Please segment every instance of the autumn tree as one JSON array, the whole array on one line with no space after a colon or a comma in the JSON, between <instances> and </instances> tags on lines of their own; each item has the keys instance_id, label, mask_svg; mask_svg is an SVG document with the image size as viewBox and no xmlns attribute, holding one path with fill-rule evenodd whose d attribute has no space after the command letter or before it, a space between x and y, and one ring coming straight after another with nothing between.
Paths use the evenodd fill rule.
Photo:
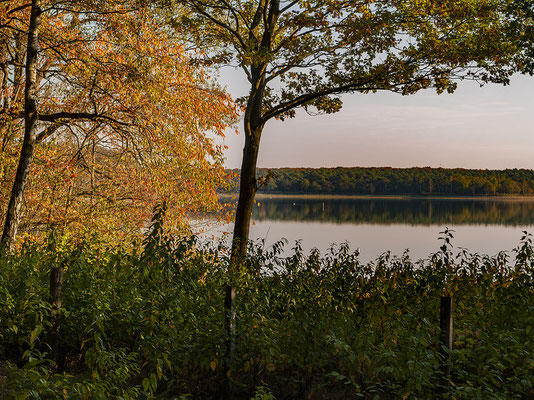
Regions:
<instances>
[{"instance_id":1,"label":"autumn tree","mask_svg":"<svg viewBox=\"0 0 534 400\"><path fill-rule=\"evenodd\" d=\"M211 53L211 60L238 66L250 84L250 93L240 100L244 108L244 129L245 139L232 253L234 258L243 257L246 252L252 206L257 188L256 165L263 128L269 120L293 117L299 107L311 112L332 113L342 108L340 94L355 92L365 93L386 90L406 95L428 88L434 88L438 93L455 91L458 79L505 81L514 69L511 63L516 43L503 37L507 2L482 0L420 1L403 0L387 1L354 0L348 1L314 0L310 1L298 0L184 0L175 2L188 11L187 15L175 18L175 26L182 32L187 31L198 43L225 43Z\"/></svg>"},{"instance_id":2,"label":"autumn tree","mask_svg":"<svg viewBox=\"0 0 534 400\"><path fill-rule=\"evenodd\" d=\"M2 144L0 153L3 205L11 198L7 211L3 239L4 247L9 248L14 241L22 209L25 215L23 226L25 233L38 234L52 225L76 234L98 234L113 240L138 235L147 222L154 202L166 200L169 207L167 223L175 227L184 227L186 212L216 208L215 187L223 184L222 149L216 142L236 113L228 95L215 86L205 71L193 64L180 41L171 36L161 17L140 2L90 1L44 1L39 10L39 3L10 2L2 4L1 27L3 84L1 117L5 123L1 126ZM36 118L31 133L26 129L21 153L20 136L24 112L33 103L21 100L21 93L34 96ZM40 27L35 55L30 54L31 47L21 39L31 37L30 9L41 17L35 24ZM30 60L35 59L35 81L31 79L30 68L26 68L26 87L33 82L34 90L21 90L24 81L22 59ZM12 181L17 157L20 165L12 192L7 191Z\"/></svg>"},{"instance_id":3,"label":"autumn tree","mask_svg":"<svg viewBox=\"0 0 534 400\"><path fill-rule=\"evenodd\" d=\"M438 93L455 91L458 79L472 79L480 81L506 81L514 67L510 66L516 42L503 37L507 2L498 0L450 0L444 1L378 0L174 0L175 7L188 13L174 18L176 30L188 34L196 43L211 44L208 61L234 65L240 69L249 83L249 94L241 99L245 140L232 246L232 265L236 266L246 253L252 207L258 186L256 170L262 132L269 120L293 117L299 108L316 113L334 113L342 107L341 94L354 92L365 93L386 90L406 95L428 88L434 88ZM227 327L231 332L235 303L235 289L231 284L227 289L226 302L228 313Z\"/></svg>"}]
</instances>

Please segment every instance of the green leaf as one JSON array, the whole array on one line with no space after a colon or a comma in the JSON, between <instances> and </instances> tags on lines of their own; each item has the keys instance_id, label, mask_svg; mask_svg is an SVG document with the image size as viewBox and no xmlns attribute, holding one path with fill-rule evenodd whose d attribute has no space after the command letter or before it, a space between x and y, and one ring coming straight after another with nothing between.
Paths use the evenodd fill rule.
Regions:
<instances>
[{"instance_id":1,"label":"green leaf","mask_svg":"<svg viewBox=\"0 0 534 400\"><path fill-rule=\"evenodd\" d=\"M148 378L144 378L142 381L142 388L147 392L151 391L151 386L150 382Z\"/></svg>"},{"instance_id":2,"label":"green leaf","mask_svg":"<svg viewBox=\"0 0 534 400\"><path fill-rule=\"evenodd\" d=\"M152 373L151 373L149 377L150 378L150 382L152 389L152 390L154 393L157 389L157 378L156 374Z\"/></svg>"}]
</instances>

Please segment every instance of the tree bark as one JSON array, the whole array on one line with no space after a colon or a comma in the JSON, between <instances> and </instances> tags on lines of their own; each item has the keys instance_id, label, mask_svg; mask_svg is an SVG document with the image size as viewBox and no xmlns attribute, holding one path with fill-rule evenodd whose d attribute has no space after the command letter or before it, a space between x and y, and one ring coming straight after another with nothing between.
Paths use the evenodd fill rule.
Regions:
<instances>
[{"instance_id":1,"label":"tree bark","mask_svg":"<svg viewBox=\"0 0 534 400\"><path fill-rule=\"evenodd\" d=\"M234 366L234 359L236 343L236 305L237 289L234 277L238 267L246 256L247 246L252 209L256 190L256 167L262 126L258 125L255 129L251 129L252 124L246 112L245 119L245 142L240 180L240 193L237 205L229 270L229 283L225 290L225 300L224 304L226 339L226 374L223 398L228 399L233 399L233 389L230 380L231 373Z\"/></svg>"},{"instance_id":2,"label":"tree bark","mask_svg":"<svg viewBox=\"0 0 534 400\"><path fill-rule=\"evenodd\" d=\"M247 243L249 236L252 209L257 188L256 175L257 162L262 126L255 129L245 126L245 144L243 152L240 181L238 205L237 204L232 247L232 259L235 264L246 255Z\"/></svg>"},{"instance_id":3,"label":"tree bark","mask_svg":"<svg viewBox=\"0 0 534 400\"><path fill-rule=\"evenodd\" d=\"M266 84L266 72L269 60L251 66L250 75L251 88L244 117L245 144L241 169L239 196L236 212L236 216L233 235L231 262L234 265L246 256L247 242L248 242L252 208L257 188L256 179L256 170L261 134L266 121L263 114L263 106ZM264 31L259 48L267 53L271 51L272 41L280 11L280 0L268 0L263 6L258 8L257 16L262 14L266 16ZM259 19L254 22L259 23Z\"/></svg>"},{"instance_id":4,"label":"tree bark","mask_svg":"<svg viewBox=\"0 0 534 400\"><path fill-rule=\"evenodd\" d=\"M19 106L17 104L23 91L23 79L24 67L23 69L24 58L26 51L26 47L24 43L24 36L22 32L15 32L14 35L14 43L15 47L14 52L14 72L13 91L11 100L10 105L17 108Z\"/></svg>"},{"instance_id":5,"label":"tree bark","mask_svg":"<svg viewBox=\"0 0 534 400\"><path fill-rule=\"evenodd\" d=\"M61 364L60 350L60 342L61 316L62 296L63 274L63 266L58 266L56 267L52 267L50 271L50 284L49 288L51 308L52 306L51 315L51 326L49 334L49 344L51 348L51 356L57 365Z\"/></svg>"},{"instance_id":6,"label":"tree bark","mask_svg":"<svg viewBox=\"0 0 534 400\"><path fill-rule=\"evenodd\" d=\"M1 49L0 50L0 82L1 86L0 99L0 106L5 109L9 109L9 97L7 94L7 90L9 74L8 64L9 60L9 55L8 42L7 40L4 42L0 42Z\"/></svg>"},{"instance_id":7,"label":"tree bark","mask_svg":"<svg viewBox=\"0 0 534 400\"><path fill-rule=\"evenodd\" d=\"M30 20L28 35L26 63L25 104L24 114L25 124L24 139L21 151L17 170L6 215L2 237L0 243L0 253L2 254L11 251L16 237L21 215L21 210L25 188L32 161L36 136L38 122L37 99L37 70L38 48L38 37L41 13L41 0L32 0Z\"/></svg>"},{"instance_id":8,"label":"tree bark","mask_svg":"<svg viewBox=\"0 0 534 400\"><path fill-rule=\"evenodd\" d=\"M227 338L226 353L226 377L225 389L223 397L227 399L233 398L232 387L230 378L234 363L234 354L236 346L236 308L237 288L234 277L238 267L246 258L252 210L257 189L256 172L260 141L265 121L262 114L266 83L266 76L267 62L261 62L251 66L250 73L251 90L248 99L244 117L244 126L245 142L241 170L238 202L236 212L229 269L229 282L225 291L225 325ZM256 15L267 14L265 30L259 47L267 51L271 50L271 43L279 13L280 0L270 0L258 7ZM255 19L254 24L259 24L259 19Z\"/></svg>"},{"instance_id":9,"label":"tree bark","mask_svg":"<svg viewBox=\"0 0 534 400\"><path fill-rule=\"evenodd\" d=\"M265 85L265 79L262 73L264 67L259 68L253 68L253 83L244 119L245 131L245 146L244 146L240 180L240 192L236 212L229 272L229 283L225 289L225 300L224 304L226 339L226 355L225 360L226 368L223 399L233 399L233 388L230 377L234 366L234 358L236 343L236 307L237 289L234 277L238 267L243 261L246 255L252 209L257 188L256 181L256 170L260 139L264 124L261 118L261 108Z\"/></svg>"}]
</instances>

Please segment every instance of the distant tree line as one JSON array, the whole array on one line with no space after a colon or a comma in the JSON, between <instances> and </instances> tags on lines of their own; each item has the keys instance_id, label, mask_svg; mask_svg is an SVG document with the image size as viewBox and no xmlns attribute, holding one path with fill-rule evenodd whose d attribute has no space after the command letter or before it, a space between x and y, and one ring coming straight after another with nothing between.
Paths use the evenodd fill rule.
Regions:
<instances>
[{"instance_id":1,"label":"distant tree line","mask_svg":"<svg viewBox=\"0 0 534 400\"><path fill-rule=\"evenodd\" d=\"M452 169L423 167L405 168L377 167L368 168L360 167L338 167L336 168L294 168L258 169L257 179L260 192L298 194L304 193L311 194L347 194L386 195L390 194L439 195L503 195L507 194L524 195L534 195L534 171L526 169L486 170L456 168ZM234 190L237 190L239 170L234 170L235 180Z\"/></svg>"}]
</instances>

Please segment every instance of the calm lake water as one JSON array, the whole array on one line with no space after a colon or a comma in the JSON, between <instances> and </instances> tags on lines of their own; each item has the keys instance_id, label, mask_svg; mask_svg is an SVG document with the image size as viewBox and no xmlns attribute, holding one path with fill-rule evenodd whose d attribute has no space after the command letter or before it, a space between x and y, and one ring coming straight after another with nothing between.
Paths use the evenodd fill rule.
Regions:
<instances>
[{"instance_id":1,"label":"calm lake water","mask_svg":"<svg viewBox=\"0 0 534 400\"><path fill-rule=\"evenodd\" d=\"M259 195L254 208L250 239L265 239L266 247L282 237L288 239L287 251L294 247L295 241L299 239L305 252L315 247L323 253L333 244L348 242L352 250L360 249L362 261L371 261L387 250L398 256L408 248L412 259L423 258L439 250L440 242L438 238L445 227L455 230L453 242L455 252L465 247L472 252L493 255L503 250L510 251L519 245L522 231L534 232L534 199L454 198L389 197L384 198L300 197ZM218 240L233 229L231 225L212 225L203 233L202 237Z\"/></svg>"}]
</instances>

